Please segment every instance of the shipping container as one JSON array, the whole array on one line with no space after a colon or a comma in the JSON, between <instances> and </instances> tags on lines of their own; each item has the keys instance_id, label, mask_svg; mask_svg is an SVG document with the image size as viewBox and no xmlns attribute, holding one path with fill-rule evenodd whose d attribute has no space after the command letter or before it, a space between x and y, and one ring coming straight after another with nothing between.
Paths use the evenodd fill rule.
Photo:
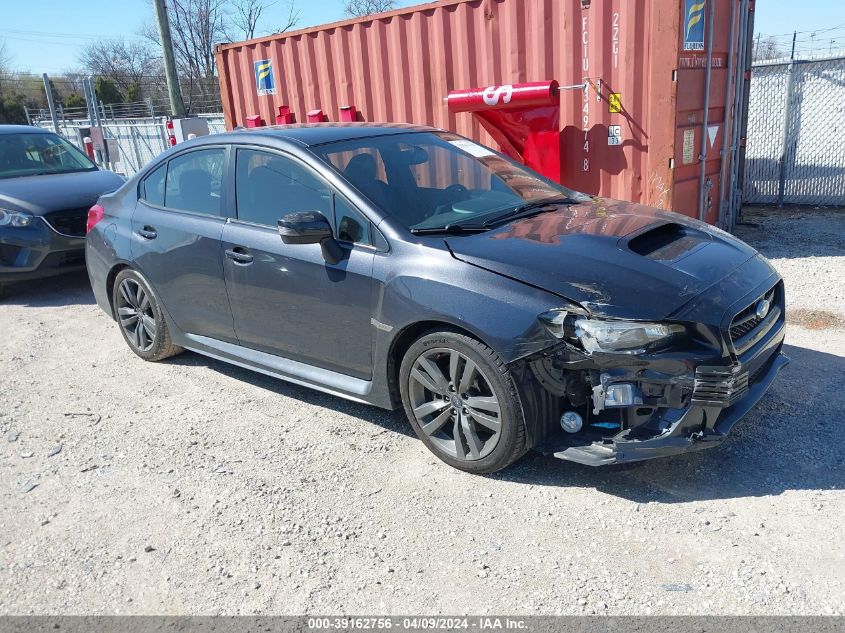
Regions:
<instances>
[{"instance_id":1,"label":"shipping container","mask_svg":"<svg viewBox=\"0 0 845 633\"><path fill-rule=\"evenodd\" d=\"M444 0L411 8L217 47L216 54L227 127L326 121L412 122L453 130L512 155L579 191L670 209L729 227L737 204L742 158L754 0ZM525 148L488 130L519 120L525 128L543 126L542 145ZM510 98L526 84L548 92L548 100L513 111ZM523 113L533 107L542 112L528 123ZM466 105L474 98L483 105Z\"/></svg>"}]
</instances>

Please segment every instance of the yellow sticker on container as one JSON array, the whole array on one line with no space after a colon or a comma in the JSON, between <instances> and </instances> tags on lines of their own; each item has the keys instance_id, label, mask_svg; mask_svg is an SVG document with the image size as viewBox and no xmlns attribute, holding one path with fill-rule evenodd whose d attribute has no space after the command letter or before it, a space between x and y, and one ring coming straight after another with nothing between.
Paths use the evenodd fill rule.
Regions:
<instances>
[{"instance_id":1,"label":"yellow sticker on container","mask_svg":"<svg viewBox=\"0 0 845 633\"><path fill-rule=\"evenodd\" d=\"M616 113L622 113L623 109L622 104L622 97L621 93L610 93L608 99L609 113L613 114Z\"/></svg>"}]
</instances>

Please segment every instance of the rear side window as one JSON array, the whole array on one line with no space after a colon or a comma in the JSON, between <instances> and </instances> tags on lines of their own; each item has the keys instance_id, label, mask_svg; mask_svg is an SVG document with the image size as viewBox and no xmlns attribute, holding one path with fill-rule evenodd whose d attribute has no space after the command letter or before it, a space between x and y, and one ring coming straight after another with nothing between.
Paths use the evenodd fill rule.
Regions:
<instances>
[{"instance_id":1,"label":"rear side window","mask_svg":"<svg viewBox=\"0 0 845 633\"><path fill-rule=\"evenodd\" d=\"M152 205L163 207L165 199L165 184L167 169L167 164L165 163L146 177L143 187L144 194L143 199Z\"/></svg>"},{"instance_id":2,"label":"rear side window","mask_svg":"<svg viewBox=\"0 0 845 633\"><path fill-rule=\"evenodd\" d=\"M167 164L164 207L172 209L217 216L221 215L221 190L225 149L220 147L193 151L170 160Z\"/></svg>"}]
</instances>

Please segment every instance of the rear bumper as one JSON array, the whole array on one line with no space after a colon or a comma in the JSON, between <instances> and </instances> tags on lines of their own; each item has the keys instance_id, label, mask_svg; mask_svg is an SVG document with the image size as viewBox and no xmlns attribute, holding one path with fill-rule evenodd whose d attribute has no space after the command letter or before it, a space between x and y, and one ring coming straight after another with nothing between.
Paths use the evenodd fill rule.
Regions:
<instances>
[{"instance_id":1,"label":"rear bumper","mask_svg":"<svg viewBox=\"0 0 845 633\"><path fill-rule=\"evenodd\" d=\"M64 236L51 229L43 219L39 218L29 226L21 228L0 228L0 283L4 284L48 277L85 268L85 238Z\"/></svg>"},{"instance_id":2,"label":"rear bumper","mask_svg":"<svg viewBox=\"0 0 845 633\"><path fill-rule=\"evenodd\" d=\"M726 408L711 407L692 405L659 436L647 440L624 439L613 439L581 446L569 446L551 453L558 458L593 466L598 466L647 460L714 447L722 442L739 420L755 406L767 391L781 370L790 362L782 352L778 352L767 362L768 366L759 373L754 383L750 384L743 398Z\"/></svg>"}]
</instances>

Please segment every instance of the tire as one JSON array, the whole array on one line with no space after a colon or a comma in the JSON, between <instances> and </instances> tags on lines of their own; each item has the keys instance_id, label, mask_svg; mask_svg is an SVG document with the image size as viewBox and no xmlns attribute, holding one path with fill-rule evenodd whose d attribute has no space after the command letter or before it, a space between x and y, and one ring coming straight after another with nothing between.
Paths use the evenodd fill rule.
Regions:
<instances>
[{"instance_id":1,"label":"tire","mask_svg":"<svg viewBox=\"0 0 845 633\"><path fill-rule=\"evenodd\" d=\"M125 341L133 352L144 360L155 362L174 356L185 350L173 344L167 323L161 308L148 282L137 272L131 269L123 269L115 278L112 294L112 302L115 318ZM136 318L139 311L144 315L142 319Z\"/></svg>"},{"instance_id":2,"label":"tire","mask_svg":"<svg viewBox=\"0 0 845 633\"><path fill-rule=\"evenodd\" d=\"M436 331L424 335L412 344L405 354L400 367L400 389L404 410L413 429L425 445L441 460L457 469L476 474L497 472L514 463L526 453L525 426L522 409L514 382L506 365L493 350L472 337L452 331Z\"/></svg>"}]
</instances>

